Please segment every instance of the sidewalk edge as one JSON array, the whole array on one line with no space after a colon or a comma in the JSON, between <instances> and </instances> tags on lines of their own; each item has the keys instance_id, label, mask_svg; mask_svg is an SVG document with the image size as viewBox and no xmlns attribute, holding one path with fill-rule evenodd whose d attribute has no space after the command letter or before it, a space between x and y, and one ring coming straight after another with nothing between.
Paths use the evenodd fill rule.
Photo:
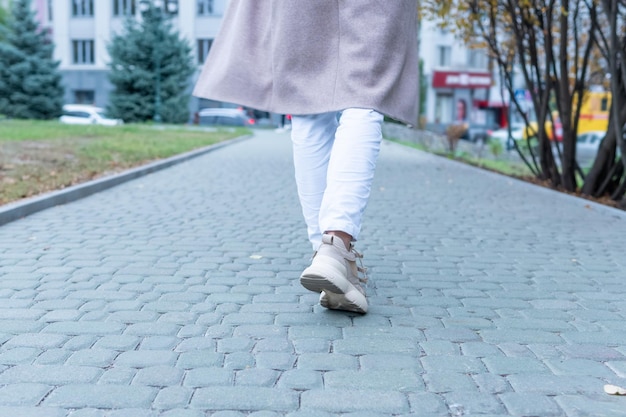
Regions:
<instances>
[{"instance_id":1,"label":"sidewalk edge","mask_svg":"<svg viewBox=\"0 0 626 417\"><path fill-rule=\"evenodd\" d=\"M172 166L232 144L251 138L253 135L249 134L194 150L150 163L115 174L40 195L5 205L0 207L0 226L28 216L55 206L75 201L126 182Z\"/></svg>"}]
</instances>

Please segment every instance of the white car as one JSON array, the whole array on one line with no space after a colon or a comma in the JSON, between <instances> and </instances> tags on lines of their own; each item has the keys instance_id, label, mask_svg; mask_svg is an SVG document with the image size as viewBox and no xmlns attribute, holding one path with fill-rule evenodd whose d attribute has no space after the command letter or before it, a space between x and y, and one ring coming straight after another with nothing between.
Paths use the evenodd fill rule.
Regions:
<instances>
[{"instance_id":1,"label":"white car","mask_svg":"<svg viewBox=\"0 0 626 417\"><path fill-rule=\"evenodd\" d=\"M606 135L606 131L591 131L577 135L576 151L579 164L588 164L594 160L599 148L600 144Z\"/></svg>"},{"instance_id":2,"label":"white car","mask_svg":"<svg viewBox=\"0 0 626 417\"><path fill-rule=\"evenodd\" d=\"M487 137L488 141L497 141L501 143L503 147L507 150L513 149L514 147L513 143L509 141L509 131L508 127L488 132ZM511 123L511 138L515 141L522 140L525 126L524 123Z\"/></svg>"},{"instance_id":3,"label":"white car","mask_svg":"<svg viewBox=\"0 0 626 417\"><path fill-rule=\"evenodd\" d=\"M106 116L104 109L98 107L87 105L69 104L63 106L63 114L59 119L60 123L84 125L93 124L111 126L120 125L124 122L120 119L113 119Z\"/></svg>"},{"instance_id":4,"label":"white car","mask_svg":"<svg viewBox=\"0 0 626 417\"><path fill-rule=\"evenodd\" d=\"M256 120L245 111L243 109L231 108L207 108L200 110L197 114L198 124L203 125L214 125L237 126L253 126L256 124Z\"/></svg>"}]
</instances>

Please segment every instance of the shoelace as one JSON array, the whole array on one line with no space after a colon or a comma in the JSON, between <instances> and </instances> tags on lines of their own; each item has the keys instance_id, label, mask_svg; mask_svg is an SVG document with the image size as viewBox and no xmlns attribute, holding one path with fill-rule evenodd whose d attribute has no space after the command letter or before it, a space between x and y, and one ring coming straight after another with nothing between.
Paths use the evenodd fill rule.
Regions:
<instances>
[{"instance_id":1,"label":"shoelace","mask_svg":"<svg viewBox=\"0 0 626 417\"><path fill-rule=\"evenodd\" d=\"M351 247L350 250L355 256L357 258L360 265L361 266L357 265L357 271L363 274L363 277L359 276L357 276L360 282L364 283L365 284L367 283L369 278L368 279L367 270L368 268L363 265L363 254L355 250L354 247Z\"/></svg>"}]
</instances>

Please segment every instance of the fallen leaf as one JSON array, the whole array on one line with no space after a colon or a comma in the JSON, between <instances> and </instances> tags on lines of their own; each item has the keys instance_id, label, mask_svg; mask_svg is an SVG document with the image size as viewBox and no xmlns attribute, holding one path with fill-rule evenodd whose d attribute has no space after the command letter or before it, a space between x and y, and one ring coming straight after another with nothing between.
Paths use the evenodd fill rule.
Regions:
<instances>
[{"instance_id":1,"label":"fallen leaf","mask_svg":"<svg viewBox=\"0 0 626 417\"><path fill-rule=\"evenodd\" d=\"M613 385L606 384L608 385L604 385L604 389L605 393L612 395L626 395L626 389Z\"/></svg>"}]
</instances>

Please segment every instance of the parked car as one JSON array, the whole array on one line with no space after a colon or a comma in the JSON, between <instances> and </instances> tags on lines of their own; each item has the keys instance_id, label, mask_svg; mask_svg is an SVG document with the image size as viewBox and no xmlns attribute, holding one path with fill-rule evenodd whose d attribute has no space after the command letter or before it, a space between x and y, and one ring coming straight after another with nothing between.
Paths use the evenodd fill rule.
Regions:
<instances>
[{"instance_id":1,"label":"parked car","mask_svg":"<svg viewBox=\"0 0 626 417\"><path fill-rule=\"evenodd\" d=\"M578 162L583 165L592 162L598 151L600 144L606 135L606 131L591 131L580 134L577 136L576 151Z\"/></svg>"},{"instance_id":2,"label":"parked car","mask_svg":"<svg viewBox=\"0 0 626 417\"><path fill-rule=\"evenodd\" d=\"M505 150L509 150L514 148L513 142L509 140L509 127L499 129L495 130L491 130L487 132L487 141L496 141L501 143ZM525 127L524 123L512 123L510 127L511 127L511 139L514 141L522 140L524 136L524 131Z\"/></svg>"},{"instance_id":3,"label":"parked car","mask_svg":"<svg viewBox=\"0 0 626 417\"><path fill-rule=\"evenodd\" d=\"M256 119L248 114L245 110L233 108L207 108L200 110L197 114L197 121L199 125L212 125L235 126L254 126L256 123Z\"/></svg>"},{"instance_id":4,"label":"parked car","mask_svg":"<svg viewBox=\"0 0 626 417\"><path fill-rule=\"evenodd\" d=\"M108 118L105 113L105 110L101 108L89 105L68 104L63 106L63 114L59 119L60 122L68 124L74 124L83 125L94 124L111 126L123 124L123 120L119 119Z\"/></svg>"},{"instance_id":5,"label":"parked car","mask_svg":"<svg viewBox=\"0 0 626 417\"><path fill-rule=\"evenodd\" d=\"M478 124L469 122L471 123L466 123L467 128L463 135L462 135L460 139L468 140L468 141L476 143L479 142L483 142L483 143L487 141L488 131L498 129L500 125L494 124Z\"/></svg>"}]
</instances>

